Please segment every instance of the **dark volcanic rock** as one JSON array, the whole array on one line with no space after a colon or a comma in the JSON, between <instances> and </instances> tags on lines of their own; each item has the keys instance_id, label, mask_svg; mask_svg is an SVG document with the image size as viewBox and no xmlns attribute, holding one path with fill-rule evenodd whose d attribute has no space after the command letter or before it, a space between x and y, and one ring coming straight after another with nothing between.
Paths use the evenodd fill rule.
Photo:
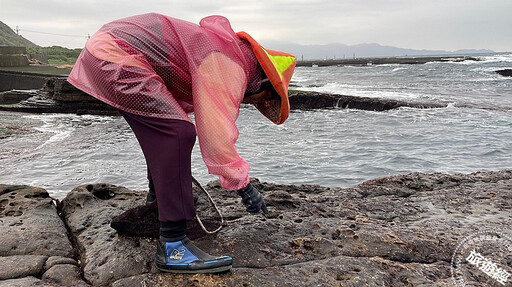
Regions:
<instances>
[{"instance_id":1,"label":"dark volcanic rock","mask_svg":"<svg viewBox=\"0 0 512 287\"><path fill-rule=\"evenodd\" d=\"M127 211L113 218L110 224L112 228L116 229L119 234L124 235L137 236L155 238L159 238L160 224L159 226L157 204L156 201L148 205L142 205ZM138 222L134 225L134 218Z\"/></svg>"},{"instance_id":2,"label":"dark volcanic rock","mask_svg":"<svg viewBox=\"0 0 512 287\"><path fill-rule=\"evenodd\" d=\"M0 280L3 280L17 278L32 276L37 276L42 272L44 264L47 259L47 256L37 255L13 255L15 256L0 257Z\"/></svg>"},{"instance_id":3,"label":"dark volcanic rock","mask_svg":"<svg viewBox=\"0 0 512 287\"><path fill-rule=\"evenodd\" d=\"M118 115L117 110L85 93L77 89L63 78L52 78L48 80L43 89L36 91L11 91L0 93L0 110L37 113L67 113L88 114L111 115ZM436 108L445 107L444 105L429 103L414 103L385 99L328 94L314 92L296 91L290 91L290 106L292 110L304 110L334 108L346 108L377 111L384 111L401 107L424 108Z\"/></svg>"},{"instance_id":4,"label":"dark volcanic rock","mask_svg":"<svg viewBox=\"0 0 512 287\"><path fill-rule=\"evenodd\" d=\"M42 89L43 91L48 92L48 96L57 101L68 102L95 102L99 101L95 98L71 85L65 78L59 78L56 77L48 79L48 80Z\"/></svg>"},{"instance_id":5,"label":"dark volcanic rock","mask_svg":"<svg viewBox=\"0 0 512 287\"><path fill-rule=\"evenodd\" d=\"M73 258L58 256L53 256L47 259L44 267L45 271L51 268L56 265L61 264L66 264L77 265L77 263Z\"/></svg>"},{"instance_id":6,"label":"dark volcanic rock","mask_svg":"<svg viewBox=\"0 0 512 287\"><path fill-rule=\"evenodd\" d=\"M171 275L158 272L154 266L155 239L120 235L109 226L112 218L145 202L145 193L107 184L86 185L75 188L62 203L62 214L74 244L69 241L65 225L58 216L54 203L45 190L26 186L0 186L0 286L87 286L86 282L96 286L452 286L450 259L460 240L477 231L492 229L508 234L512 223L512 170L507 171L452 175L415 173L374 179L352 188L329 188L312 185L283 185L263 183L253 179L252 183L261 190L270 212L268 217L247 213L235 193L221 189L218 182L209 183L206 188L212 195L226 220L222 230L214 235L194 233L197 246L211 253L234 256L234 268L229 272L217 275ZM197 204L198 216L212 228L221 222L202 194ZM153 214L145 221L132 220L135 228L154 228L158 223ZM474 286L485 286L484 280Z\"/></svg>"},{"instance_id":7,"label":"dark volcanic rock","mask_svg":"<svg viewBox=\"0 0 512 287\"><path fill-rule=\"evenodd\" d=\"M43 281L55 284L59 286L87 286L83 280L82 280L80 268L75 264L57 264L52 267L44 273L42 277Z\"/></svg>"},{"instance_id":8,"label":"dark volcanic rock","mask_svg":"<svg viewBox=\"0 0 512 287\"><path fill-rule=\"evenodd\" d=\"M291 92L289 98L291 110L305 110L331 108L346 108L376 111L384 111L402 107L421 108L438 108L445 107L444 105L429 103L422 104L418 103L412 103L400 101L385 99L363 97L359 97L342 95L317 93L318 92Z\"/></svg>"},{"instance_id":9,"label":"dark volcanic rock","mask_svg":"<svg viewBox=\"0 0 512 287\"><path fill-rule=\"evenodd\" d=\"M29 98L37 95L37 92L32 90L12 90L10 91L0 92L0 104L3 105L9 105L16 104L22 101L29 99Z\"/></svg>"},{"instance_id":10,"label":"dark volcanic rock","mask_svg":"<svg viewBox=\"0 0 512 287\"><path fill-rule=\"evenodd\" d=\"M0 185L0 286L83 286L87 284L82 280L80 270L74 257L75 251L68 237L66 226L59 216L54 202L45 189L20 185ZM56 283L59 285L50 285ZM70 272L73 268L74 272Z\"/></svg>"},{"instance_id":11,"label":"dark volcanic rock","mask_svg":"<svg viewBox=\"0 0 512 287\"><path fill-rule=\"evenodd\" d=\"M495 72L501 75L504 76L512 77L512 69L504 69L500 70L498 70Z\"/></svg>"},{"instance_id":12,"label":"dark volcanic rock","mask_svg":"<svg viewBox=\"0 0 512 287\"><path fill-rule=\"evenodd\" d=\"M68 113L85 114L108 115L119 115L116 109L77 89L63 78L52 77L48 80L42 89L36 91L32 90L28 91L9 91L0 93L0 110L21 112L38 113Z\"/></svg>"},{"instance_id":13,"label":"dark volcanic rock","mask_svg":"<svg viewBox=\"0 0 512 287\"><path fill-rule=\"evenodd\" d=\"M45 189L26 186L12 186L0 185L0 231L0 256L25 255L34 255L57 256L72 257L74 252L72 246L67 237L67 231L62 221L57 214L56 208Z\"/></svg>"},{"instance_id":14,"label":"dark volcanic rock","mask_svg":"<svg viewBox=\"0 0 512 287\"><path fill-rule=\"evenodd\" d=\"M198 275L194 276L178 275L146 274L122 279L113 283L112 287L133 286L160 286L164 287L179 286L273 286L277 287L314 286L417 286L430 281L424 278L446 278L437 280L435 284L427 284L422 286L452 286L449 270L449 264L442 262L426 265L414 263L405 264L380 258L360 258L341 256L337 256L327 259L310 261L291 265L270 267L262 269L248 268L236 268L227 274L215 275Z\"/></svg>"},{"instance_id":15,"label":"dark volcanic rock","mask_svg":"<svg viewBox=\"0 0 512 287\"><path fill-rule=\"evenodd\" d=\"M144 194L111 185L89 185L76 188L64 200L63 213L78 245L85 278L94 285L131 286L351 286L452 286L450 261L458 242L469 234L491 228L507 233L512 222L512 170L458 175L414 173L371 180L353 188L339 189L308 185L295 186L263 183L253 179L253 184L261 190L270 212L268 217L247 213L235 193L222 190L216 181L207 186L226 220L224 227L218 234L199 237L194 241L199 247L213 254L234 256L234 269L228 273L217 275L170 275L157 272L153 264L155 240L120 235L108 225L111 219L126 210L144 203ZM214 209L209 207L205 199L200 199L197 207L199 217L217 225Z\"/></svg>"},{"instance_id":16,"label":"dark volcanic rock","mask_svg":"<svg viewBox=\"0 0 512 287\"><path fill-rule=\"evenodd\" d=\"M112 218L126 210L145 203L145 194L128 190L128 189L105 184L86 185L75 188L63 201L63 208L62 213L80 253L79 257L85 280L95 286L105 286L118 279L152 271L155 246L155 241L151 239L132 237L118 236L117 232L109 226Z\"/></svg>"},{"instance_id":17,"label":"dark volcanic rock","mask_svg":"<svg viewBox=\"0 0 512 287\"><path fill-rule=\"evenodd\" d=\"M43 281L37 278L32 276L27 277L15 279L11 279L0 281L0 287L24 287L43 286L49 286L45 284L44 285Z\"/></svg>"}]
</instances>

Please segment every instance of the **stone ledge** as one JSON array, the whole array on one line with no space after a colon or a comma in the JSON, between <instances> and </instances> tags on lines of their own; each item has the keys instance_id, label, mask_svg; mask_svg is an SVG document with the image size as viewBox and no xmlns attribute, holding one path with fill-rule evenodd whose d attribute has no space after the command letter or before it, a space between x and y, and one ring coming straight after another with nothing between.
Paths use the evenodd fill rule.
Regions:
<instances>
[{"instance_id":1,"label":"stone ledge","mask_svg":"<svg viewBox=\"0 0 512 287\"><path fill-rule=\"evenodd\" d=\"M48 80L42 89L35 91L9 91L0 93L0 110L20 112L43 113L68 113L87 114L110 115L118 115L117 110L108 105L77 89L66 81L65 78L53 77ZM418 108L439 108L446 107L446 105L431 103L417 103L386 99L320 93L316 92L298 91L294 90L289 92L290 110L303 110L326 109L340 108L341 109L356 109L376 111L384 111L403 107Z\"/></svg>"},{"instance_id":2,"label":"stone ledge","mask_svg":"<svg viewBox=\"0 0 512 287\"><path fill-rule=\"evenodd\" d=\"M512 222L512 170L455 175L414 173L380 178L368 181L352 188L329 188L316 185L284 185L260 182L252 178L252 183L262 192L270 212L268 217L246 213L235 193L221 189L218 181L206 185L227 221L221 231L215 235L193 234L197 245L212 254L233 256L234 268L227 273L215 275L177 275L160 273L154 266L155 239L121 235L109 226L113 217L133 207L144 204L145 193L107 184L90 184L77 187L62 201L62 222L55 210L47 207L51 202L42 189L23 186L0 186L0 229L10 236L0 235L0 246L18 246L18 236L24 236L27 246L41 246L32 242L48 241L44 248L3 248L1 262L14 262L10 256L36 256L39 261L34 268L29 264L19 264L8 271L11 275L1 275L0 286L73 286L158 286L381 286L452 286L450 259L459 241L474 232L492 229L507 233ZM219 224L205 198L201 194L197 206L198 214L207 224ZM61 233L65 225L70 230L74 245ZM46 239L29 232L35 228L45 231ZM39 218L34 227L29 226L27 217ZM52 242L53 235L60 235L63 243ZM19 232L23 227L31 236ZM56 217L61 225L51 223ZM49 225L40 225L43 218ZM17 269L30 270L23 274ZM35 209L46 212L30 212Z\"/></svg>"},{"instance_id":3,"label":"stone ledge","mask_svg":"<svg viewBox=\"0 0 512 287\"><path fill-rule=\"evenodd\" d=\"M334 94L327 94L315 92L310 92L294 91L289 94L290 110L303 110L326 109L352 109L376 111L385 111L403 107L416 108L442 108L447 106L445 105L430 103L416 103L387 99L351 96Z\"/></svg>"},{"instance_id":4,"label":"stone ledge","mask_svg":"<svg viewBox=\"0 0 512 287\"><path fill-rule=\"evenodd\" d=\"M0 245L0 286L79 286L84 285L78 266L78 262L74 259L75 251L69 239L67 230L57 211L55 202L44 189L22 185L0 185ZM68 272L70 263L76 269L74 274ZM59 272L62 268L66 268L64 272Z\"/></svg>"}]
</instances>

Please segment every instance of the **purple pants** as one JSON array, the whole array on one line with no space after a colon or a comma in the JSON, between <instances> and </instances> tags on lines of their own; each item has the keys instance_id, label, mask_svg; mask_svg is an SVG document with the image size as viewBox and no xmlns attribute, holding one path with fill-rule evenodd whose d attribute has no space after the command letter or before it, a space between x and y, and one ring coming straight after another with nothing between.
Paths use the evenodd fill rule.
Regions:
<instances>
[{"instance_id":1,"label":"purple pants","mask_svg":"<svg viewBox=\"0 0 512 287\"><path fill-rule=\"evenodd\" d=\"M148 171L148 179L153 181L155 189L159 214L159 219L161 222L191 220L195 217L195 210L192 187L191 162L191 154L196 138L195 126L191 123L182 120L151 118L120 111L121 114L129 124L139 142L146 160Z\"/></svg>"}]
</instances>

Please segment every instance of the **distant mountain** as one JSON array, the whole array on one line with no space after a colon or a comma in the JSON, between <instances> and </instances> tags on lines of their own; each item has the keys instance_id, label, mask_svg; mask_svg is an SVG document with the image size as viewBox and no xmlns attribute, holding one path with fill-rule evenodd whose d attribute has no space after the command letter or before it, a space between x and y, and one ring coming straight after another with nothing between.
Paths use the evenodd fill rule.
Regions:
<instances>
[{"instance_id":1,"label":"distant mountain","mask_svg":"<svg viewBox=\"0 0 512 287\"><path fill-rule=\"evenodd\" d=\"M390 46L384 46L374 43L367 44L349 45L334 43L323 45L302 45L293 43L274 41L262 41L263 46L270 49L275 50L285 51L294 55L300 60L303 58L304 60L319 59L341 59L345 58L349 59L354 57L359 58L384 57L438 55L446 55L455 54L462 55L480 53L494 53L494 51L485 49L479 50L462 50L454 51L432 50L423 50L407 49Z\"/></svg>"},{"instance_id":2,"label":"distant mountain","mask_svg":"<svg viewBox=\"0 0 512 287\"><path fill-rule=\"evenodd\" d=\"M33 47L37 47L37 45L19 35L18 35L7 25L0 21L0 45L15 46Z\"/></svg>"},{"instance_id":3,"label":"distant mountain","mask_svg":"<svg viewBox=\"0 0 512 287\"><path fill-rule=\"evenodd\" d=\"M304 45L287 42L275 41L262 41L263 46L270 49L275 50L285 51L294 55L299 59L309 60L314 59L340 59L345 58L349 59L354 57L358 58L379 57L411 56L438 55L446 55L453 54L462 55L480 53L494 53L494 51L485 49L479 50L467 50L467 49L455 51L431 50L423 50L407 49L390 46L384 46L374 43L367 44L349 45L334 43L323 45ZM34 47L38 47L37 45L17 34L8 26L0 21L0 45Z\"/></svg>"}]
</instances>

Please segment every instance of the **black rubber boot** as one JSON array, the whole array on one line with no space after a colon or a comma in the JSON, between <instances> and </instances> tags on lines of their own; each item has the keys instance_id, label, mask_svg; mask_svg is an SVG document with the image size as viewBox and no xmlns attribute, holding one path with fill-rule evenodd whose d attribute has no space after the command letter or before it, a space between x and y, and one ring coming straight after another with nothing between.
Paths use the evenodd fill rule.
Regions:
<instances>
[{"instance_id":1,"label":"black rubber boot","mask_svg":"<svg viewBox=\"0 0 512 287\"><path fill-rule=\"evenodd\" d=\"M155 260L156 265L161 271L173 273L218 273L227 271L232 268L232 257L222 256L216 257L206 253L197 247L184 235L178 238L169 238L161 237L157 245L157 250Z\"/></svg>"}]
</instances>

